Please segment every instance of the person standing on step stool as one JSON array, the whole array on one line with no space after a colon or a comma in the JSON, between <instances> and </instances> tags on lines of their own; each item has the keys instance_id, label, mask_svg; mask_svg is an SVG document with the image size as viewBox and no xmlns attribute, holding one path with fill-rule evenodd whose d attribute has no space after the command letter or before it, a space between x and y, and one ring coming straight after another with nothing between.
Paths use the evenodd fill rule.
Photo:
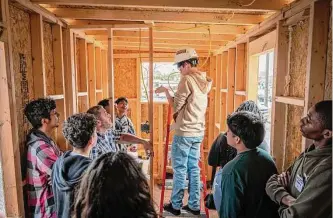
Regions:
<instances>
[{"instance_id":1,"label":"person standing on step stool","mask_svg":"<svg viewBox=\"0 0 333 218\"><path fill-rule=\"evenodd\" d=\"M184 194L186 177L188 172L189 184L189 196L188 205L184 206L183 209L195 215L200 215L200 170L199 166L200 152L200 146L204 136L205 124L205 114L207 106L207 95L211 88L212 80L206 76L206 72L201 72L197 69L198 61L198 56L196 52L193 48L185 48L176 52L175 59L175 63L180 71L181 75L181 79L174 97L171 96L168 89L162 86L156 89L154 93L165 93L169 102L173 107L174 112L173 117L175 121L175 132L172 145L172 152L171 154L173 170L173 188L170 203L164 205L164 210L176 215L180 215L180 211Z\"/></svg>"}]
</instances>

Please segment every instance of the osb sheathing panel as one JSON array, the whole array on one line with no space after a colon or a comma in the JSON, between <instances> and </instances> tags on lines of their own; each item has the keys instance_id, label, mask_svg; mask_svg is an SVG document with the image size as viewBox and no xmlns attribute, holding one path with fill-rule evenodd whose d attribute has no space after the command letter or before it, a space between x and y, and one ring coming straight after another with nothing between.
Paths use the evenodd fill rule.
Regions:
<instances>
[{"instance_id":1,"label":"osb sheathing panel","mask_svg":"<svg viewBox=\"0 0 333 218\"><path fill-rule=\"evenodd\" d=\"M287 128L286 149L286 154L284 167L285 169L290 166L293 161L294 161L296 157L298 157L302 150L302 135L301 133L299 124L301 119L303 115L303 107L288 105L287 108Z\"/></svg>"},{"instance_id":2,"label":"osb sheathing panel","mask_svg":"<svg viewBox=\"0 0 333 218\"><path fill-rule=\"evenodd\" d=\"M53 44L52 29L51 24L47 23L48 22L43 22L43 33L44 53L44 57L45 69L46 81L47 95L51 95L56 94L55 91L55 80L54 73Z\"/></svg>"},{"instance_id":3,"label":"osb sheathing panel","mask_svg":"<svg viewBox=\"0 0 333 218\"><path fill-rule=\"evenodd\" d=\"M305 96L305 88L304 90L306 77L307 55L308 42L309 28L309 21L308 19L301 22L294 26L291 35L291 40L290 63L289 80L287 77L287 83L289 83L289 93L286 89L286 93L288 96L304 98Z\"/></svg>"},{"instance_id":4,"label":"osb sheathing panel","mask_svg":"<svg viewBox=\"0 0 333 218\"><path fill-rule=\"evenodd\" d=\"M10 5L9 9L11 26L12 36L12 42L13 66L15 82L15 93L17 110L18 122L18 126L21 127L17 129L18 133L21 155L23 152L25 138L30 128L27 120L23 113L23 109L28 101L33 98L33 85L32 68L31 41L30 22L30 18L29 14L11 5Z\"/></svg>"},{"instance_id":5,"label":"osb sheathing panel","mask_svg":"<svg viewBox=\"0 0 333 218\"><path fill-rule=\"evenodd\" d=\"M332 10L331 8L331 13L329 25L329 35L328 40L327 59L326 72L325 87L325 99L332 99L332 61L333 63L332 56Z\"/></svg>"},{"instance_id":6,"label":"osb sheathing panel","mask_svg":"<svg viewBox=\"0 0 333 218\"><path fill-rule=\"evenodd\" d=\"M137 68L136 59L134 58L122 59L118 58L114 59L114 70L115 96L117 97L124 96L128 98L135 98L138 96L137 93Z\"/></svg>"},{"instance_id":7,"label":"osb sheathing panel","mask_svg":"<svg viewBox=\"0 0 333 218\"><path fill-rule=\"evenodd\" d=\"M137 128L136 130L137 121L138 111L136 101L136 99L129 99L128 105L129 107L128 106L128 111L127 115L131 120L134 126L135 131L138 132Z\"/></svg>"}]
</instances>

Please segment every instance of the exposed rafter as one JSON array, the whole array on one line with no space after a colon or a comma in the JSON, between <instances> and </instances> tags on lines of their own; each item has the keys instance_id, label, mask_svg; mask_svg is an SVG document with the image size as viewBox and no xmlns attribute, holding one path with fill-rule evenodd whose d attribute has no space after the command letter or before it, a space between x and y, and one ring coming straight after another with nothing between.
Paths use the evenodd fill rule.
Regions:
<instances>
[{"instance_id":1,"label":"exposed rafter","mask_svg":"<svg viewBox=\"0 0 333 218\"><path fill-rule=\"evenodd\" d=\"M208 13L190 12L186 11L182 12L166 11L144 11L134 10L102 9L98 9L68 8L57 8L52 7L46 9L53 13L60 18L83 19L117 20L140 21L168 22L185 23L195 23L218 24L233 24L250 25L257 24L261 22L265 19L265 15L247 14L240 14L231 12L219 13Z\"/></svg>"},{"instance_id":2,"label":"exposed rafter","mask_svg":"<svg viewBox=\"0 0 333 218\"><path fill-rule=\"evenodd\" d=\"M252 2L252 0L211 0L207 1L197 0L185 0L181 1L177 0L140 0L142 1L134 0L111 0L113 1L105 0L31 0L32 2L42 4L40 3L49 4L55 4L78 5L106 6L122 6L143 7L150 8L154 7L165 8L201 8L210 9L214 8L221 9L247 10L257 10L263 11L278 10L287 4L291 2L291 0L257 0Z\"/></svg>"},{"instance_id":3,"label":"exposed rafter","mask_svg":"<svg viewBox=\"0 0 333 218\"><path fill-rule=\"evenodd\" d=\"M155 27L154 31L161 32L181 32L204 33L208 33L208 27L212 34L243 34L252 27L248 25L245 26L241 25L207 25L193 24L159 23L155 23L154 27ZM147 28L150 26L139 21L135 22L127 21L118 21L96 20L76 20L71 19L67 21L70 28L85 29L103 29L107 28L120 29L127 29L125 28L132 29Z\"/></svg>"},{"instance_id":4,"label":"exposed rafter","mask_svg":"<svg viewBox=\"0 0 333 218\"><path fill-rule=\"evenodd\" d=\"M208 35L210 34L190 33L179 33L157 32L153 35L155 39L177 39L198 40L202 40L223 41L231 41L235 39L236 37L235 35L223 34L214 34ZM117 30L119 31L114 31L114 37L139 38L140 36L140 31L123 31ZM105 35L106 37L106 31L102 30L92 30L90 31L86 31L84 32L88 35ZM141 38L148 38L148 32L146 31L141 31Z\"/></svg>"}]
</instances>

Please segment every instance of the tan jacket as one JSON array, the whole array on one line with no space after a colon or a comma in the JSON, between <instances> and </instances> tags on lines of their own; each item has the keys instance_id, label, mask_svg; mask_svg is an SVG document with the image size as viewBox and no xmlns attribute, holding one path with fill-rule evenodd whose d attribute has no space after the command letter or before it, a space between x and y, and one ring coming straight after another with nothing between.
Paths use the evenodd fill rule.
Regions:
<instances>
[{"instance_id":1,"label":"tan jacket","mask_svg":"<svg viewBox=\"0 0 333 218\"><path fill-rule=\"evenodd\" d=\"M289 184L287 188L285 188L278 183L277 175L273 175L268 181L266 185L266 192L271 199L280 205L279 213L281 218L315 218L332 217L332 146L330 145L326 147L315 149L313 144L308 150L300 155L291 167L287 170L291 176ZM288 207L281 203L282 198L289 194L297 199L292 206Z\"/></svg>"},{"instance_id":2,"label":"tan jacket","mask_svg":"<svg viewBox=\"0 0 333 218\"><path fill-rule=\"evenodd\" d=\"M211 88L212 83L211 79L206 77L206 73L193 73L182 77L177 90L174 97L174 112L177 116L176 118L175 131L175 135L180 136L185 136L192 137L203 136L205 128L205 114L207 107L208 98L207 95Z\"/></svg>"}]
</instances>

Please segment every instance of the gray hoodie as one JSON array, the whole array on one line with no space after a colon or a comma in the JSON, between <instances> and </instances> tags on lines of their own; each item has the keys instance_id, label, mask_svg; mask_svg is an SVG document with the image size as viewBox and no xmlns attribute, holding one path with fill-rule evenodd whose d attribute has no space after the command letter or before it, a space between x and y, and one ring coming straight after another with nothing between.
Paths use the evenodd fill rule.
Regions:
<instances>
[{"instance_id":1,"label":"gray hoodie","mask_svg":"<svg viewBox=\"0 0 333 218\"><path fill-rule=\"evenodd\" d=\"M91 162L90 158L75 153L71 151L67 151L57 160L53 167L52 178L52 185L56 207L57 216L62 218L71 217L71 213L73 208L75 192L79 186L84 173L88 167Z\"/></svg>"},{"instance_id":2,"label":"gray hoodie","mask_svg":"<svg viewBox=\"0 0 333 218\"><path fill-rule=\"evenodd\" d=\"M206 73L193 73L183 76L178 86L177 92L175 93L174 102L174 113L177 114L175 129L175 135L182 136L187 136L192 137L203 136L205 128L205 114L207 107L208 98L207 95L211 89L212 81L210 78L206 77Z\"/></svg>"}]
</instances>

